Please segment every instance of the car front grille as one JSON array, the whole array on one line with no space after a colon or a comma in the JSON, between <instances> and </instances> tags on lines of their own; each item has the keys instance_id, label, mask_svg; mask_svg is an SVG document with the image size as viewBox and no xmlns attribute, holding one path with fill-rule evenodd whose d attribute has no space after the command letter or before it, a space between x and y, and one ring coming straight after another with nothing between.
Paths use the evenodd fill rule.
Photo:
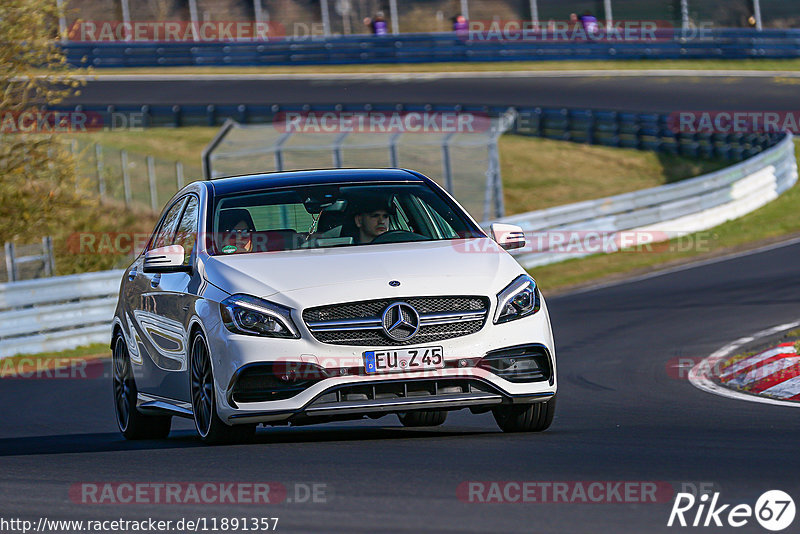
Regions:
<instances>
[{"instance_id":1,"label":"car front grille","mask_svg":"<svg viewBox=\"0 0 800 534\"><path fill-rule=\"evenodd\" d=\"M478 332L485 323L489 308L489 298L477 296L447 297L419 297L384 299L347 303L310 308L303 312L303 319L314 337L320 342L341 345L395 346L433 342L462 336ZM407 304L413 307L419 315L420 328L411 338L400 341L392 338L384 331L383 314L387 307L397 302Z\"/></svg>"},{"instance_id":2,"label":"car front grille","mask_svg":"<svg viewBox=\"0 0 800 534\"><path fill-rule=\"evenodd\" d=\"M444 401L455 396L461 401L469 401L471 397L485 401L502 402L502 396L493 386L475 379L453 378L439 378L441 379L407 380L397 380L364 384L349 384L329 389L312 401L305 409L307 413L343 409L355 405L366 407L383 402L395 402L399 411L407 407L403 401L411 402ZM391 411L388 404L385 411Z\"/></svg>"}]
</instances>

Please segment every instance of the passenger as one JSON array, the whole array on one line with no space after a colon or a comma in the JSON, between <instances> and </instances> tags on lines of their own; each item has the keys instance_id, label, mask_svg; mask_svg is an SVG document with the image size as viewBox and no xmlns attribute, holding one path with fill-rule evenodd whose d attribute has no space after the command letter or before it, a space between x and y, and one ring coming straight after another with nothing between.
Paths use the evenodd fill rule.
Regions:
<instances>
[{"instance_id":1,"label":"passenger","mask_svg":"<svg viewBox=\"0 0 800 534\"><path fill-rule=\"evenodd\" d=\"M227 254L239 252L252 252L252 234L256 231L249 211L245 209L227 209L220 212L218 229L220 238L219 242L223 253Z\"/></svg>"}]
</instances>

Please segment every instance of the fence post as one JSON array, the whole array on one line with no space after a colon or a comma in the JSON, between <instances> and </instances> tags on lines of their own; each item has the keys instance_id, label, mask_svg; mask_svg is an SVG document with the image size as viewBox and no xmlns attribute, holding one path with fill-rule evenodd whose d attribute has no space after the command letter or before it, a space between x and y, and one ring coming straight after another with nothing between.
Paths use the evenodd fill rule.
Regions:
<instances>
[{"instance_id":1,"label":"fence post","mask_svg":"<svg viewBox=\"0 0 800 534\"><path fill-rule=\"evenodd\" d=\"M331 34L330 15L327 0L321 0L320 4L321 6L321 15L323 27L324 36L328 38Z\"/></svg>"},{"instance_id":2,"label":"fence post","mask_svg":"<svg viewBox=\"0 0 800 534\"><path fill-rule=\"evenodd\" d=\"M106 189L105 184L103 173L103 158L102 145L95 143L94 148L95 148L96 168L97 172L98 188L101 199L105 198Z\"/></svg>"},{"instance_id":3,"label":"fence post","mask_svg":"<svg viewBox=\"0 0 800 534\"><path fill-rule=\"evenodd\" d=\"M453 195L453 181L452 170L449 146L450 141L456 132L450 132L443 139L441 148L442 150L442 158L443 172L445 184L445 188L449 194Z\"/></svg>"},{"instance_id":4,"label":"fence post","mask_svg":"<svg viewBox=\"0 0 800 534\"><path fill-rule=\"evenodd\" d=\"M499 152L496 140L489 145L489 152L490 162L493 172L493 184L494 206L495 210L494 217L502 217L505 215L505 211L500 164L499 157Z\"/></svg>"},{"instance_id":5,"label":"fence post","mask_svg":"<svg viewBox=\"0 0 800 534\"><path fill-rule=\"evenodd\" d=\"M147 170L149 183L150 193L151 207L154 212L158 212L158 206L157 189L155 169L155 164L153 156L147 156L146 160L147 162Z\"/></svg>"},{"instance_id":6,"label":"fence post","mask_svg":"<svg viewBox=\"0 0 800 534\"><path fill-rule=\"evenodd\" d=\"M349 134L349 132L345 132L336 137L333 143L333 164L335 168L342 168L343 164L342 147L344 141Z\"/></svg>"},{"instance_id":7,"label":"fence post","mask_svg":"<svg viewBox=\"0 0 800 534\"><path fill-rule=\"evenodd\" d=\"M128 167L128 156L127 151L123 149L120 152L121 163L123 183L124 195L124 199L126 206L130 206L131 202L131 189L129 172Z\"/></svg>"},{"instance_id":8,"label":"fence post","mask_svg":"<svg viewBox=\"0 0 800 534\"><path fill-rule=\"evenodd\" d=\"M390 138L390 166L393 168L399 168L398 141L401 134L400 132L395 132Z\"/></svg>"},{"instance_id":9,"label":"fence post","mask_svg":"<svg viewBox=\"0 0 800 534\"><path fill-rule=\"evenodd\" d=\"M184 186L184 171L182 162L176 160L175 164L176 168L176 177L177 187L180 191Z\"/></svg>"},{"instance_id":10,"label":"fence post","mask_svg":"<svg viewBox=\"0 0 800 534\"><path fill-rule=\"evenodd\" d=\"M6 242L4 247L5 251L5 258L7 270L8 281L13 282L17 280L16 266L15 255L15 248L13 242Z\"/></svg>"},{"instance_id":11,"label":"fence post","mask_svg":"<svg viewBox=\"0 0 800 534\"><path fill-rule=\"evenodd\" d=\"M390 15L392 27L392 34L396 35L400 33L399 28L399 18L397 6L397 0L389 0L390 8Z\"/></svg>"},{"instance_id":12,"label":"fence post","mask_svg":"<svg viewBox=\"0 0 800 534\"><path fill-rule=\"evenodd\" d=\"M52 237L50 236L42 237L42 244L44 260L44 268L46 277L54 276L55 272L55 264Z\"/></svg>"},{"instance_id":13,"label":"fence post","mask_svg":"<svg viewBox=\"0 0 800 534\"><path fill-rule=\"evenodd\" d=\"M75 178L75 188L76 192L80 190L80 181L79 177L80 175L78 167L78 143L77 139L72 139L70 143L70 149L73 157Z\"/></svg>"}]
</instances>

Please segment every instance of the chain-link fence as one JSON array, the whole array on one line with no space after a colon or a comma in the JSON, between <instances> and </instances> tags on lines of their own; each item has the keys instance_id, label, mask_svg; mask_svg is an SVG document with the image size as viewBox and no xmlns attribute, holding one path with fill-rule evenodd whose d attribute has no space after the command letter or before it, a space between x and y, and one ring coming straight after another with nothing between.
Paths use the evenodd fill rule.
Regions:
<instances>
[{"instance_id":1,"label":"chain-link fence","mask_svg":"<svg viewBox=\"0 0 800 534\"><path fill-rule=\"evenodd\" d=\"M53 242L51 237L44 237L40 243L30 244L20 244L12 242L6 242L0 252L0 282L11 282L52 276L55 272L55 262L53 248Z\"/></svg>"},{"instance_id":2,"label":"chain-link fence","mask_svg":"<svg viewBox=\"0 0 800 534\"><path fill-rule=\"evenodd\" d=\"M680 27L684 20L697 24L709 24L715 27L752 27L759 19L765 28L800 28L800 7L795 0L495 0L190 0L183 2L172 0L152 0L145 2L133 2L129 0L70 0L65 26L70 27L77 21L250 21L269 23L271 37L306 38L317 35L342 35L375 33L452 32L455 17L462 15L473 21L567 21L572 14L592 14L602 21L608 20L659 21L661 27ZM373 23L380 13L384 23L379 31Z\"/></svg>"},{"instance_id":3,"label":"chain-link fence","mask_svg":"<svg viewBox=\"0 0 800 534\"><path fill-rule=\"evenodd\" d=\"M164 203L186 184L200 178L202 171L200 165L187 165L179 161L168 161L144 154L109 147L81 140L73 140L70 144L76 163L76 189L94 192L104 199L111 199L123 202L128 206L148 207L154 211L160 210Z\"/></svg>"},{"instance_id":4,"label":"chain-link fence","mask_svg":"<svg viewBox=\"0 0 800 534\"><path fill-rule=\"evenodd\" d=\"M514 123L515 112L511 111L498 117L476 116L469 114L419 114L420 122L415 124L416 114L373 113L338 115L328 111L317 117L307 114L289 119L299 131L288 131L277 122L272 124L246 125L228 120L204 154L206 176L213 178L248 173L317 168L376 167L409 168L427 175L445 188L479 221L502 216L504 211L497 138ZM385 126L395 119L416 129L424 120L427 127L417 131L391 130L387 128L373 128L368 131L359 130L309 131L311 125L330 124L317 122L329 119L342 119L350 128L360 117L371 124L379 118ZM443 129L444 123L453 127Z\"/></svg>"}]
</instances>

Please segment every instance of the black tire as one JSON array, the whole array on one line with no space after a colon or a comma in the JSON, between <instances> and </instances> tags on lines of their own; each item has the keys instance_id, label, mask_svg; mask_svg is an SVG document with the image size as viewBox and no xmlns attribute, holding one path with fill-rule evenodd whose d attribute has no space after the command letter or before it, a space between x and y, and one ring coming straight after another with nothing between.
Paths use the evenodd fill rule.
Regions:
<instances>
[{"instance_id":1,"label":"black tire","mask_svg":"<svg viewBox=\"0 0 800 534\"><path fill-rule=\"evenodd\" d=\"M189 372L193 414L196 429L202 441L208 444L216 444L239 443L247 441L255 435L256 424L251 424L232 426L226 424L218 417L212 366L208 346L201 332L198 332L193 336L190 353Z\"/></svg>"},{"instance_id":2,"label":"black tire","mask_svg":"<svg viewBox=\"0 0 800 534\"><path fill-rule=\"evenodd\" d=\"M447 411L431 410L427 410L423 411L418 411L399 413L398 417L403 426L408 427L426 427L439 426L445 422L447 415Z\"/></svg>"},{"instance_id":3,"label":"black tire","mask_svg":"<svg viewBox=\"0 0 800 534\"><path fill-rule=\"evenodd\" d=\"M136 409L138 391L135 382L127 346L122 333L117 333L114 342L114 349L112 355L112 376L115 410L115 418L121 433L127 440L163 439L167 437L170 431L172 416L155 416L142 414Z\"/></svg>"},{"instance_id":4,"label":"black tire","mask_svg":"<svg viewBox=\"0 0 800 534\"><path fill-rule=\"evenodd\" d=\"M492 410L495 419L499 427L505 432L537 432L546 430L552 424L556 406L556 397L552 397L550 400L533 404L504 406L498 407Z\"/></svg>"}]
</instances>

